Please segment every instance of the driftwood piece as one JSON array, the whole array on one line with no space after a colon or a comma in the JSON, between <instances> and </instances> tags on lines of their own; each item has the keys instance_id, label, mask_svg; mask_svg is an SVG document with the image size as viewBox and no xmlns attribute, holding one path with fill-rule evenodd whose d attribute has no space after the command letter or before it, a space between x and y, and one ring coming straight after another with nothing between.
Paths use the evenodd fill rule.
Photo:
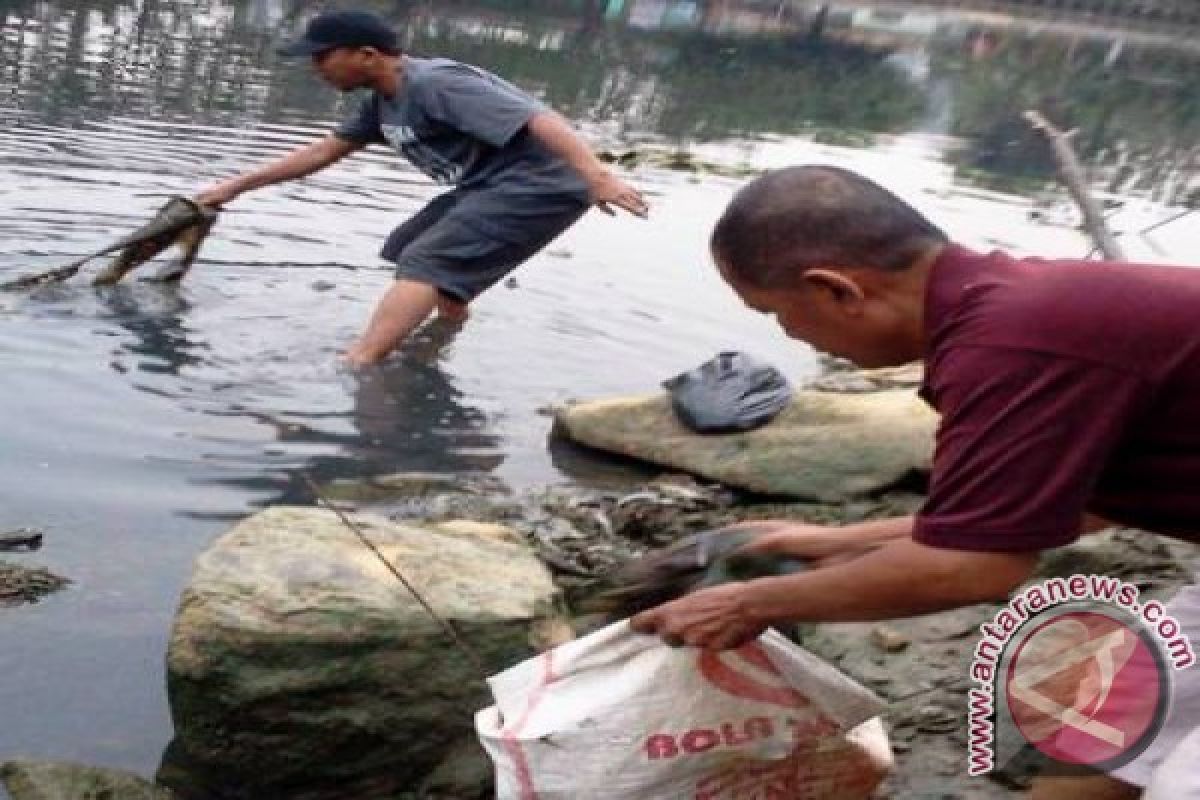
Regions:
<instances>
[{"instance_id":1,"label":"driftwood piece","mask_svg":"<svg viewBox=\"0 0 1200 800\"><path fill-rule=\"evenodd\" d=\"M38 601L41 597L66 587L70 581L52 573L44 568L28 568L0 560L0 609Z\"/></svg>"},{"instance_id":2,"label":"driftwood piece","mask_svg":"<svg viewBox=\"0 0 1200 800\"><path fill-rule=\"evenodd\" d=\"M1037 110L1028 110L1023 115L1033 128L1043 134L1051 144L1059 169L1059 173L1069 192L1082 212L1084 225L1097 247L1107 260L1124 260L1125 256L1116 239L1108 229L1100 207L1089 191L1085 172L1074 152L1069 140L1071 133L1061 131L1051 123Z\"/></svg>"},{"instance_id":3,"label":"driftwood piece","mask_svg":"<svg viewBox=\"0 0 1200 800\"><path fill-rule=\"evenodd\" d=\"M0 551L22 550L36 550L42 546L43 533L27 528L23 528L6 532L0 532Z\"/></svg>"}]
</instances>

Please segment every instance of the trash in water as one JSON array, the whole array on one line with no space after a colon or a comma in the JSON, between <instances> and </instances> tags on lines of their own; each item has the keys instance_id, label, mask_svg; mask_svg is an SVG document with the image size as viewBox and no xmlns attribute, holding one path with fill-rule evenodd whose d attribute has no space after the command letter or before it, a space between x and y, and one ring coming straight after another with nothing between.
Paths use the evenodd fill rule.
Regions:
<instances>
[{"instance_id":1,"label":"trash in water","mask_svg":"<svg viewBox=\"0 0 1200 800\"><path fill-rule=\"evenodd\" d=\"M20 528L7 532L0 532L0 551L26 550L31 551L39 549L42 545L43 537L43 532L30 528Z\"/></svg>"},{"instance_id":2,"label":"trash in water","mask_svg":"<svg viewBox=\"0 0 1200 800\"><path fill-rule=\"evenodd\" d=\"M93 285L111 285L119 281L130 271L155 257L176 243L182 247L182 255L177 262L157 276L156 280L164 282L179 282L194 263L201 246L217 220L218 210L181 196L170 198L152 220L134 232L106 247L63 267L1 283L0 289L8 290L32 288L48 283L64 281L73 276L88 262L100 256L120 250L118 256L94 278Z\"/></svg>"},{"instance_id":3,"label":"trash in water","mask_svg":"<svg viewBox=\"0 0 1200 800\"><path fill-rule=\"evenodd\" d=\"M680 421L693 431L704 433L719 433L751 430L766 424L788 405L792 396L792 389L780 371L741 352L723 352L698 367L665 381L663 385L671 394L672 407Z\"/></svg>"}]
</instances>

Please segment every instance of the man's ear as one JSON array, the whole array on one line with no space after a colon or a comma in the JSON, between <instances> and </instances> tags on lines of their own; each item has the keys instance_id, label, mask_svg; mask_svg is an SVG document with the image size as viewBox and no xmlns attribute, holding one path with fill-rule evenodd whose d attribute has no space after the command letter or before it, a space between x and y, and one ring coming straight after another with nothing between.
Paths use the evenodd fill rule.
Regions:
<instances>
[{"instance_id":1,"label":"man's ear","mask_svg":"<svg viewBox=\"0 0 1200 800\"><path fill-rule=\"evenodd\" d=\"M817 268L804 271L803 278L808 286L830 299L845 312L855 314L859 313L865 299L865 294L861 285L851 277L837 270Z\"/></svg>"}]
</instances>

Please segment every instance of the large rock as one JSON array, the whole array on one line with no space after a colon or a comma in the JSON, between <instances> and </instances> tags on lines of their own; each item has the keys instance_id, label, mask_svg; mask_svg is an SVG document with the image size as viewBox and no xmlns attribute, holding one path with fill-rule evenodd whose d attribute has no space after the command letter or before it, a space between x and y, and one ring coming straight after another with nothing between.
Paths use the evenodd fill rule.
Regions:
<instances>
[{"instance_id":1,"label":"large rock","mask_svg":"<svg viewBox=\"0 0 1200 800\"><path fill-rule=\"evenodd\" d=\"M18 759L0 764L0 784L6 789L13 800L174 800L169 790L154 785L132 773L65 762L55 762Z\"/></svg>"},{"instance_id":2,"label":"large rock","mask_svg":"<svg viewBox=\"0 0 1200 800\"><path fill-rule=\"evenodd\" d=\"M689 472L754 492L836 502L882 489L897 482L913 471L928 471L931 461L937 417L911 390L893 390L856 394L804 390L796 392L792 404L766 426L750 432L715 435L694 433L680 423L671 409L668 395L611 399L577 404L558 411L557 429L576 442Z\"/></svg>"},{"instance_id":3,"label":"large rock","mask_svg":"<svg viewBox=\"0 0 1200 800\"><path fill-rule=\"evenodd\" d=\"M414 786L445 759L449 748L473 730L472 712L492 702L470 661L394 577L333 513L320 509L276 507L241 522L200 557L178 613L168 653L168 688L177 735L159 776L189 796L199 787L223 798L336 798L387 797ZM395 524L379 517L356 516L367 537L477 653L490 674L527 657L542 643L533 640L556 616L558 598L549 574L516 536L498 526L454 525L423 527Z\"/></svg>"},{"instance_id":4,"label":"large rock","mask_svg":"<svg viewBox=\"0 0 1200 800\"><path fill-rule=\"evenodd\" d=\"M924 366L922 362L913 362L902 366L871 369L858 369L851 362L833 357L826 356L820 359L825 370L823 374L807 384L807 388L822 391L857 393L903 388L916 390L922 384L924 376Z\"/></svg>"}]
</instances>

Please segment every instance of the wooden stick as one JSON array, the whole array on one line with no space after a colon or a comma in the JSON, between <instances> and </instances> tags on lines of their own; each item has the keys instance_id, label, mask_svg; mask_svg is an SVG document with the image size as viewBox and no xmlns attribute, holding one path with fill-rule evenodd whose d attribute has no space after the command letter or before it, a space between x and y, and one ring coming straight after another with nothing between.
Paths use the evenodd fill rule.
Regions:
<instances>
[{"instance_id":1,"label":"wooden stick","mask_svg":"<svg viewBox=\"0 0 1200 800\"><path fill-rule=\"evenodd\" d=\"M1125 260L1124 253L1105 223L1100 207L1089 191L1085 172L1069 142L1070 133L1064 133L1053 125L1038 110L1028 110L1023 115L1033 128L1043 134L1051 144L1059 169L1060 176L1083 214L1084 225L1100 252L1109 260Z\"/></svg>"}]
</instances>

